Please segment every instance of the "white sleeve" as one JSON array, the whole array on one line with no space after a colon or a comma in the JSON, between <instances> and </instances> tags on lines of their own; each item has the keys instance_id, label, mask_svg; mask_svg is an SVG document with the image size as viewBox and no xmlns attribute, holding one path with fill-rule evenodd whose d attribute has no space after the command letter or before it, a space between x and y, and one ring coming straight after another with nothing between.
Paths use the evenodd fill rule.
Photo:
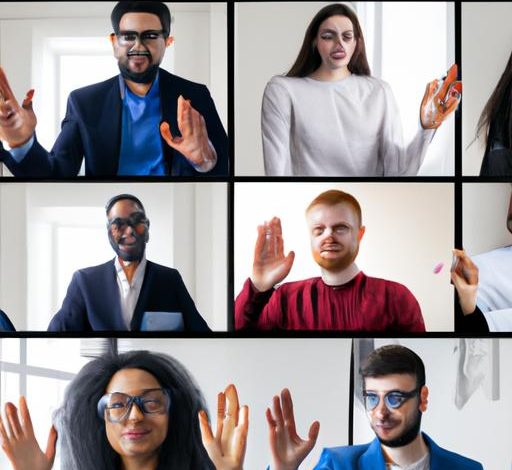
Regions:
<instances>
[{"instance_id":1,"label":"white sleeve","mask_svg":"<svg viewBox=\"0 0 512 470\"><path fill-rule=\"evenodd\" d=\"M261 124L265 173L268 176L288 176L292 174L291 163L290 143L291 123L291 110L292 106L290 94L287 89L274 78L268 82L264 92L262 103Z\"/></svg>"},{"instance_id":2,"label":"white sleeve","mask_svg":"<svg viewBox=\"0 0 512 470\"><path fill-rule=\"evenodd\" d=\"M384 176L416 176L425 157L429 145L435 133L435 129L423 129L420 124L417 132L412 141L405 147L403 143L403 135L399 110L393 94L388 84L383 82L385 97L384 121L381 135L380 156L383 160Z\"/></svg>"}]
</instances>

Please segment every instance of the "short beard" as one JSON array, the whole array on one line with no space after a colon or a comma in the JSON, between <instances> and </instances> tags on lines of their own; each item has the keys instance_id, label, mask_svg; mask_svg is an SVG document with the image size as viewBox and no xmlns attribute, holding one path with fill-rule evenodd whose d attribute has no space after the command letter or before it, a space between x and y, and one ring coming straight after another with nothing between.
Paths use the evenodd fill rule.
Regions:
<instances>
[{"instance_id":1,"label":"short beard","mask_svg":"<svg viewBox=\"0 0 512 470\"><path fill-rule=\"evenodd\" d=\"M355 251L351 251L345 254L342 258L332 259L327 258L323 258L319 252L313 252L313 257L315 261L319 266L327 271L333 272L337 272L342 271L350 266L354 262L356 258L358 253L359 248L357 245Z\"/></svg>"},{"instance_id":2,"label":"short beard","mask_svg":"<svg viewBox=\"0 0 512 470\"><path fill-rule=\"evenodd\" d=\"M159 64L153 64L148 67L144 72L133 72L128 69L127 65L118 60L118 66L120 71L123 78L130 81L141 84L147 84L152 83L155 79L159 69Z\"/></svg>"},{"instance_id":3,"label":"short beard","mask_svg":"<svg viewBox=\"0 0 512 470\"><path fill-rule=\"evenodd\" d=\"M145 234L144 236L134 235L136 239L137 246L137 250L133 252L129 253L125 252L120 249L119 244L115 241L110 232L108 235L111 246L119 258L127 262L140 261L143 257L145 251L146 241Z\"/></svg>"},{"instance_id":4,"label":"short beard","mask_svg":"<svg viewBox=\"0 0 512 470\"><path fill-rule=\"evenodd\" d=\"M393 448L402 447L407 445L416 439L420 431L422 415L421 411L417 409L417 415L415 421L411 424L409 428L405 430L401 435L394 439L387 440L380 438L377 433L377 437L382 445Z\"/></svg>"}]
</instances>

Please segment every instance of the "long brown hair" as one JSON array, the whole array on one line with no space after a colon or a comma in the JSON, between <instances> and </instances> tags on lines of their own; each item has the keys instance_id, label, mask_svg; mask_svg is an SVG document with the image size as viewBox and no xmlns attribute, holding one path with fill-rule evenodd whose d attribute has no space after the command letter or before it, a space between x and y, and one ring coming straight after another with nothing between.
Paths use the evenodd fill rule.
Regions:
<instances>
[{"instance_id":1,"label":"long brown hair","mask_svg":"<svg viewBox=\"0 0 512 470\"><path fill-rule=\"evenodd\" d=\"M321 23L328 18L334 16L345 16L351 21L354 29L354 35L357 42L355 50L348 66L350 72L357 75L371 75L366 55L365 46L362 30L357 17L350 7L342 4L331 4L321 9L312 20L307 28L301 48L298 57L286 76L293 77L304 77L312 73L320 67L322 60L315 44L315 40Z\"/></svg>"},{"instance_id":2,"label":"long brown hair","mask_svg":"<svg viewBox=\"0 0 512 470\"><path fill-rule=\"evenodd\" d=\"M504 71L497 85L483 109L477 124L476 138L478 138L483 129L485 131L487 146L489 149L492 144L494 139L498 138L503 145L508 149L512 149L512 114L511 110L512 100L512 53L511 53Z\"/></svg>"}]
</instances>

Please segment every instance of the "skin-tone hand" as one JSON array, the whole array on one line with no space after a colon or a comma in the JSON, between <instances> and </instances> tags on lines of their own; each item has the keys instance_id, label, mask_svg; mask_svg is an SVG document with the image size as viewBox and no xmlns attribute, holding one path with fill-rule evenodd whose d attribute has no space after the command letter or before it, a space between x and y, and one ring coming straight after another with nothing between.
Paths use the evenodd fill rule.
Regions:
<instances>
[{"instance_id":1,"label":"skin-tone hand","mask_svg":"<svg viewBox=\"0 0 512 470\"><path fill-rule=\"evenodd\" d=\"M168 122L163 122L160 126L160 131L162 136L169 146L184 155L197 171L202 172L210 171L215 165L217 161L217 155L215 150L209 140L205 121L202 115L192 107L190 101L186 100L181 96L179 96L177 106L177 117L178 127L182 137L172 136Z\"/></svg>"},{"instance_id":2,"label":"skin-tone hand","mask_svg":"<svg viewBox=\"0 0 512 470\"><path fill-rule=\"evenodd\" d=\"M456 80L457 76L457 65L453 64L448 71L445 79L439 88L439 80L434 80L428 83L426 89L420 108L420 117L423 129L437 129L442 123L457 107L460 101L462 93L462 83Z\"/></svg>"},{"instance_id":3,"label":"skin-tone hand","mask_svg":"<svg viewBox=\"0 0 512 470\"><path fill-rule=\"evenodd\" d=\"M478 283L478 268L466 254L463 250L454 249L453 252L455 259L451 269L451 279L457 291L462 311L464 315L474 313L476 306Z\"/></svg>"},{"instance_id":4,"label":"skin-tone hand","mask_svg":"<svg viewBox=\"0 0 512 470\"><path fill-rule=\"evenodd\" d=\"M281 400L277 395L273 399L273 414L267 407L266 416L269 428L269 438L273 463L272 470L296 470L313 448L316 442L319 433L320 425L319 421L314 421L310 427L307 440L304 440L299 437L296 431L291 394L288 389L283 389L281 393Z\"/></svg>"},{"instance_id":5,"label":"skin-tone hand","mask_svg":"<svg viewBox=\"0 0 512 470\"><path fill-rule=\"evenodd\" d=\"M217 470L242 470L245 454L248 429L248 415L249 411L247 406L239 407L238 394L235 386L231 383L224 391L218 394L217 420L217 426L215 436L214 436L205 411L201 410L199 413L199 420L203 444L210 458L214 464Z\"/></svg>"},{"instance_id":6,"label":"skin-tone hand","mask_svg":"<svg viewBox=\"0 0 512 470\"><path fill-rule=\"evenodd\" d=\"M35 437L29 411L24 397L19 398L19 412L13 403L7 403L5 406L5 421L0 416L0 426L1 446L7 457L10 461L14 470L51 470L55 457L57 433L53 425L50 431L45 452L41 450Z\"/></svg>"},{"instance_id":7,"label":"skin-tone hand","mask_svg":"<svg viewBox=\"0 0 512 470\"><path fill-rule=\"evenodd\" d=\"M3 69L0 66L0 140L7 143L12 148L17 147L27 142L34 133L37 122L35 114L32 108L32 100L34 93L33 89L29 90L20 106L15 98Z\"/></svg>"},{"instance_id":8,"label":"skin-tone hand","mask_svg":"<svg viewBox=\"0 0 512 470\"><path fill-rule=\"evenodd\" d=\"M282 236L281 222L279 218L275 217L269 221L257 227L258 234L254 254L253 269L251 279L252 283L257 290L261 292L269 290L276 284L285 279L292 267L295 255L292 250L284 257L284 244Z\"/></svg>"}]
</instances>

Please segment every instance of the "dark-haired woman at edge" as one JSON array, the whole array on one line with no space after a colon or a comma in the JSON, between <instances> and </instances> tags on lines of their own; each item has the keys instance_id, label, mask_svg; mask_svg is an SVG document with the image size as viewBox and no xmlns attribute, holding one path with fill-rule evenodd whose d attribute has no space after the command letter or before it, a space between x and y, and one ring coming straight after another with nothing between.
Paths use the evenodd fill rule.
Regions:
<instances>
[{"instance_id":1,"label":"dark-haired woman at edge","mask_svg":"<svg viewBox=\"0 0 512 470\"><path fill-rule=\"evenodd\" d=\"M481 134L483 130L485 133L486 147L479 176L512 176L512 114L511 110L512 100L512 54L511 54L504 71L497 85L486 104L480 116L477 126L477 139Z\"/></svg>"},{"instance_id":2,"label":"dark-haired woman at edge","mask_svg":"<svg viewBox=\"0 0 512 470\"><path fill-rule=\"evenodd\" d=\"M429 83L420 108L421 127L407 149L403 148L401 124L398 109L389 85L371 75L366 56L363 34L356 15L347 5L331 4L319 11L308 26L302 46L294 65L286 75L273 77L265 89L262 106L262 130L265 173L271 176L373 176L416 175L435 131L459 103L461 91L461 82L456 82L457 68L453 65L442 85L437 79Z\"/></svg>"}]
</instances>

